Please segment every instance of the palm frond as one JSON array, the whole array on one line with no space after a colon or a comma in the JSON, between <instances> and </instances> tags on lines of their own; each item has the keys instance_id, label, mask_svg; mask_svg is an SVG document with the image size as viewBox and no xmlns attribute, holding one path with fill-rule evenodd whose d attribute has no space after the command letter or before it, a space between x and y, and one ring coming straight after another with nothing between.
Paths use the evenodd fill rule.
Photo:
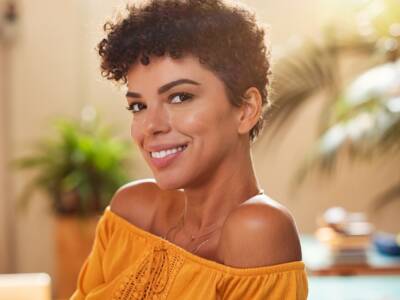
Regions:
<instances>
[{"instance_id":1,"label":"palm frond","mask_svg":"<svg viewBox=\"0 0 400 300\"><path fill-rule=\"evenodd\" d=\"M323 40L301 42L296 48L291 48L281 55L273 66L273 74L271 98L272 102L271 109L263 115L269 125L262 133L275 142L274 136L290 124L294 114L317 93L325 94L318 99L324 102L318 125L319 138L308 153L293 178L292 189L300 184L311 170L317 167L328 174L333 172L340 153L346 149L352 161L359 158L371 159L378 154L384 154L391 151L398 153L400 148L400 60L396 61L400 56L400 38L390 28L400 20L400 6L397 0L385 0L380 3L385 7L384 13L370 18L363 26L368 26L368 36L361 36L354 31L344 35L337 32L332 27L327 29ZM340 76L340 60L348 54L369 54L364 64L366 72L350 84L349 88L345 88ZM379 206L398 196L399 187L395 186L387 192L377 204ZM356 14L370 9L371 1L367 1Z\"/></svg>"},{"instance_id":2,"label":"palm frond","mask_svg":"<svg viewBox=\"0 0 400 300\"><path fill-rule=\"evenodd\" d=\"M273 65L273 76L271 86L270 98L272 103L271 108L264 113L264 118L268 123L274 125L269 127L264 131L270 133L272 139L279 131L287 127L295 114L300 108L316 94L323 91L327 94L328 101L327 107L335 102L341 88L338 65L337 61L339 56L351 51L355 51L372 54L375 45L370 41L359 38L348 39L338 40L329 40L324 43L313 41L304 41L298 46L287 51L279 56L277 60ZM325 115L320 118L325 121Z\"/></svg>"},{"instance_id":3,"label":"palm frond","mask_svg":"<svg viewBox=\"0 0 400 300\"><path fill-rule=\"evenodd\" d=\"M400 183L397 184L393 186L392 186L376 197L374 198L376 199L370 207L371 212L375 212L378 211L384 207L395 201L398 201L400 198Z\"/></svg>"}]
</instances>

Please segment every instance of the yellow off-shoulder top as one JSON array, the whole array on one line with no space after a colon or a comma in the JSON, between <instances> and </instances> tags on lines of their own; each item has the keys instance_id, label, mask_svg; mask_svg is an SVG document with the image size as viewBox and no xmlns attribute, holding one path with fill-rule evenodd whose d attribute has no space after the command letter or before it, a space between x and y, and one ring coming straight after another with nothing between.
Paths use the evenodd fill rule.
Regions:
<instances>
[{"instance_id":1,"label":"yellow off-shoulder top","mask_svg":"<svg viewBox=\"0 0 400 300\"><path fill-rule=\"evenodd\" d=\"M90 300L94 299L115 300L153 299L184 300L226 299L255 300L296 300L308 299L308 281L303 261L296 261L269 266L246 268L239 268L227 266L195 255L188 251L160 237L134 225L112 211L108 205L97 225L95 239L91 253L87 258L80 271L76 290L70 300Z\"/></svg>"}]
</instances>

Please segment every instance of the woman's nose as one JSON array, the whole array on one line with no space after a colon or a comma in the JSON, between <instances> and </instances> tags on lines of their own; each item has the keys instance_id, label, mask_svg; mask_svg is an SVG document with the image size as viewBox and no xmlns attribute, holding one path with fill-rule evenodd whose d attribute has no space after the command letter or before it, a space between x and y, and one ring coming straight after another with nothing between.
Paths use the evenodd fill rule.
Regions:
<instances>
[{"instance_id":1,"label":"woman's nose","mask_svg":"<svg viewBox=\"0 0 400 300\"><path fill-rule=\"evenodd\" d=\"M162 133L168 132L170 129L170 125L168 113L165 108L161 105L160 106L154 107L148 107L146 110L146 114L144 120L144 128L145 134L149 136L157 134Z\"/></svg>"}]
</instances>

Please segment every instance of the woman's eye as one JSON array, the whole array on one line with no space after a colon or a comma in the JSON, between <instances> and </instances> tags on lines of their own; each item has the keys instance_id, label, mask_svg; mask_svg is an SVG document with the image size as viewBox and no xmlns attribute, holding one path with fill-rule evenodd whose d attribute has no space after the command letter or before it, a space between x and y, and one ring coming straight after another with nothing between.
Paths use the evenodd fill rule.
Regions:
<instances>
[{"instance_id":1,"label":"woman's eye","mask_svg":"<svg viewBox=\"0 0 400 300\"><path fill-rule=\"evenodd\" d=\"M132 111L132 113L135 113L140 111L146 106L142 103L134 103L130 104L127 108L126 106L126 109Z\"/></svg>"},{"instance_id":2,"label":"woman's eye","mask_svg":"<svg viewBox=\"0 0 400 300\"><path fill-rule=\"evenodd\" d=\"M180 103L190 99L194 96L188 93L175 93L177 94L172 94L169 98L172 104L173 103Z\"/></svg>"}]
</instances>

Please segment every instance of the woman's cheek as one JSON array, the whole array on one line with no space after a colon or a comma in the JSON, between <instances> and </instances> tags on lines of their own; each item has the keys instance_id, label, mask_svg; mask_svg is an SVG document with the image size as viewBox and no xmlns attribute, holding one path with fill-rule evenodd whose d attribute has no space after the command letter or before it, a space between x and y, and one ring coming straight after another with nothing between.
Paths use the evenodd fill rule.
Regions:
<instances>
[{"instance_id":1,"label":"woman's cheek","mask_svg":"<svg viewBox=\"0 0 400 300\"><path fill-rule=\"evenodd\" d=\"M209 128L213 126L211 120L209 116L209 114L202 112L193 112L193 111L189 114L185 114L183 117L176 121L177 126L184 132L189 135L199 135L199 134L207 132L207 128Z\"/></svg>"},{"instance_id":2,"label":"woman's cheek","mask_svg":"<svg viewBox=\"0 0 400 300\"><path fill-rule=\"evenodd\" d=\"M140 142L140 133L137 127L138 127L136 123L136 126L134 121L132 121L131 124L130 130L131 134L131 138L133 139L135 143L139 144Z\"/></svg>"}]
</instances>

